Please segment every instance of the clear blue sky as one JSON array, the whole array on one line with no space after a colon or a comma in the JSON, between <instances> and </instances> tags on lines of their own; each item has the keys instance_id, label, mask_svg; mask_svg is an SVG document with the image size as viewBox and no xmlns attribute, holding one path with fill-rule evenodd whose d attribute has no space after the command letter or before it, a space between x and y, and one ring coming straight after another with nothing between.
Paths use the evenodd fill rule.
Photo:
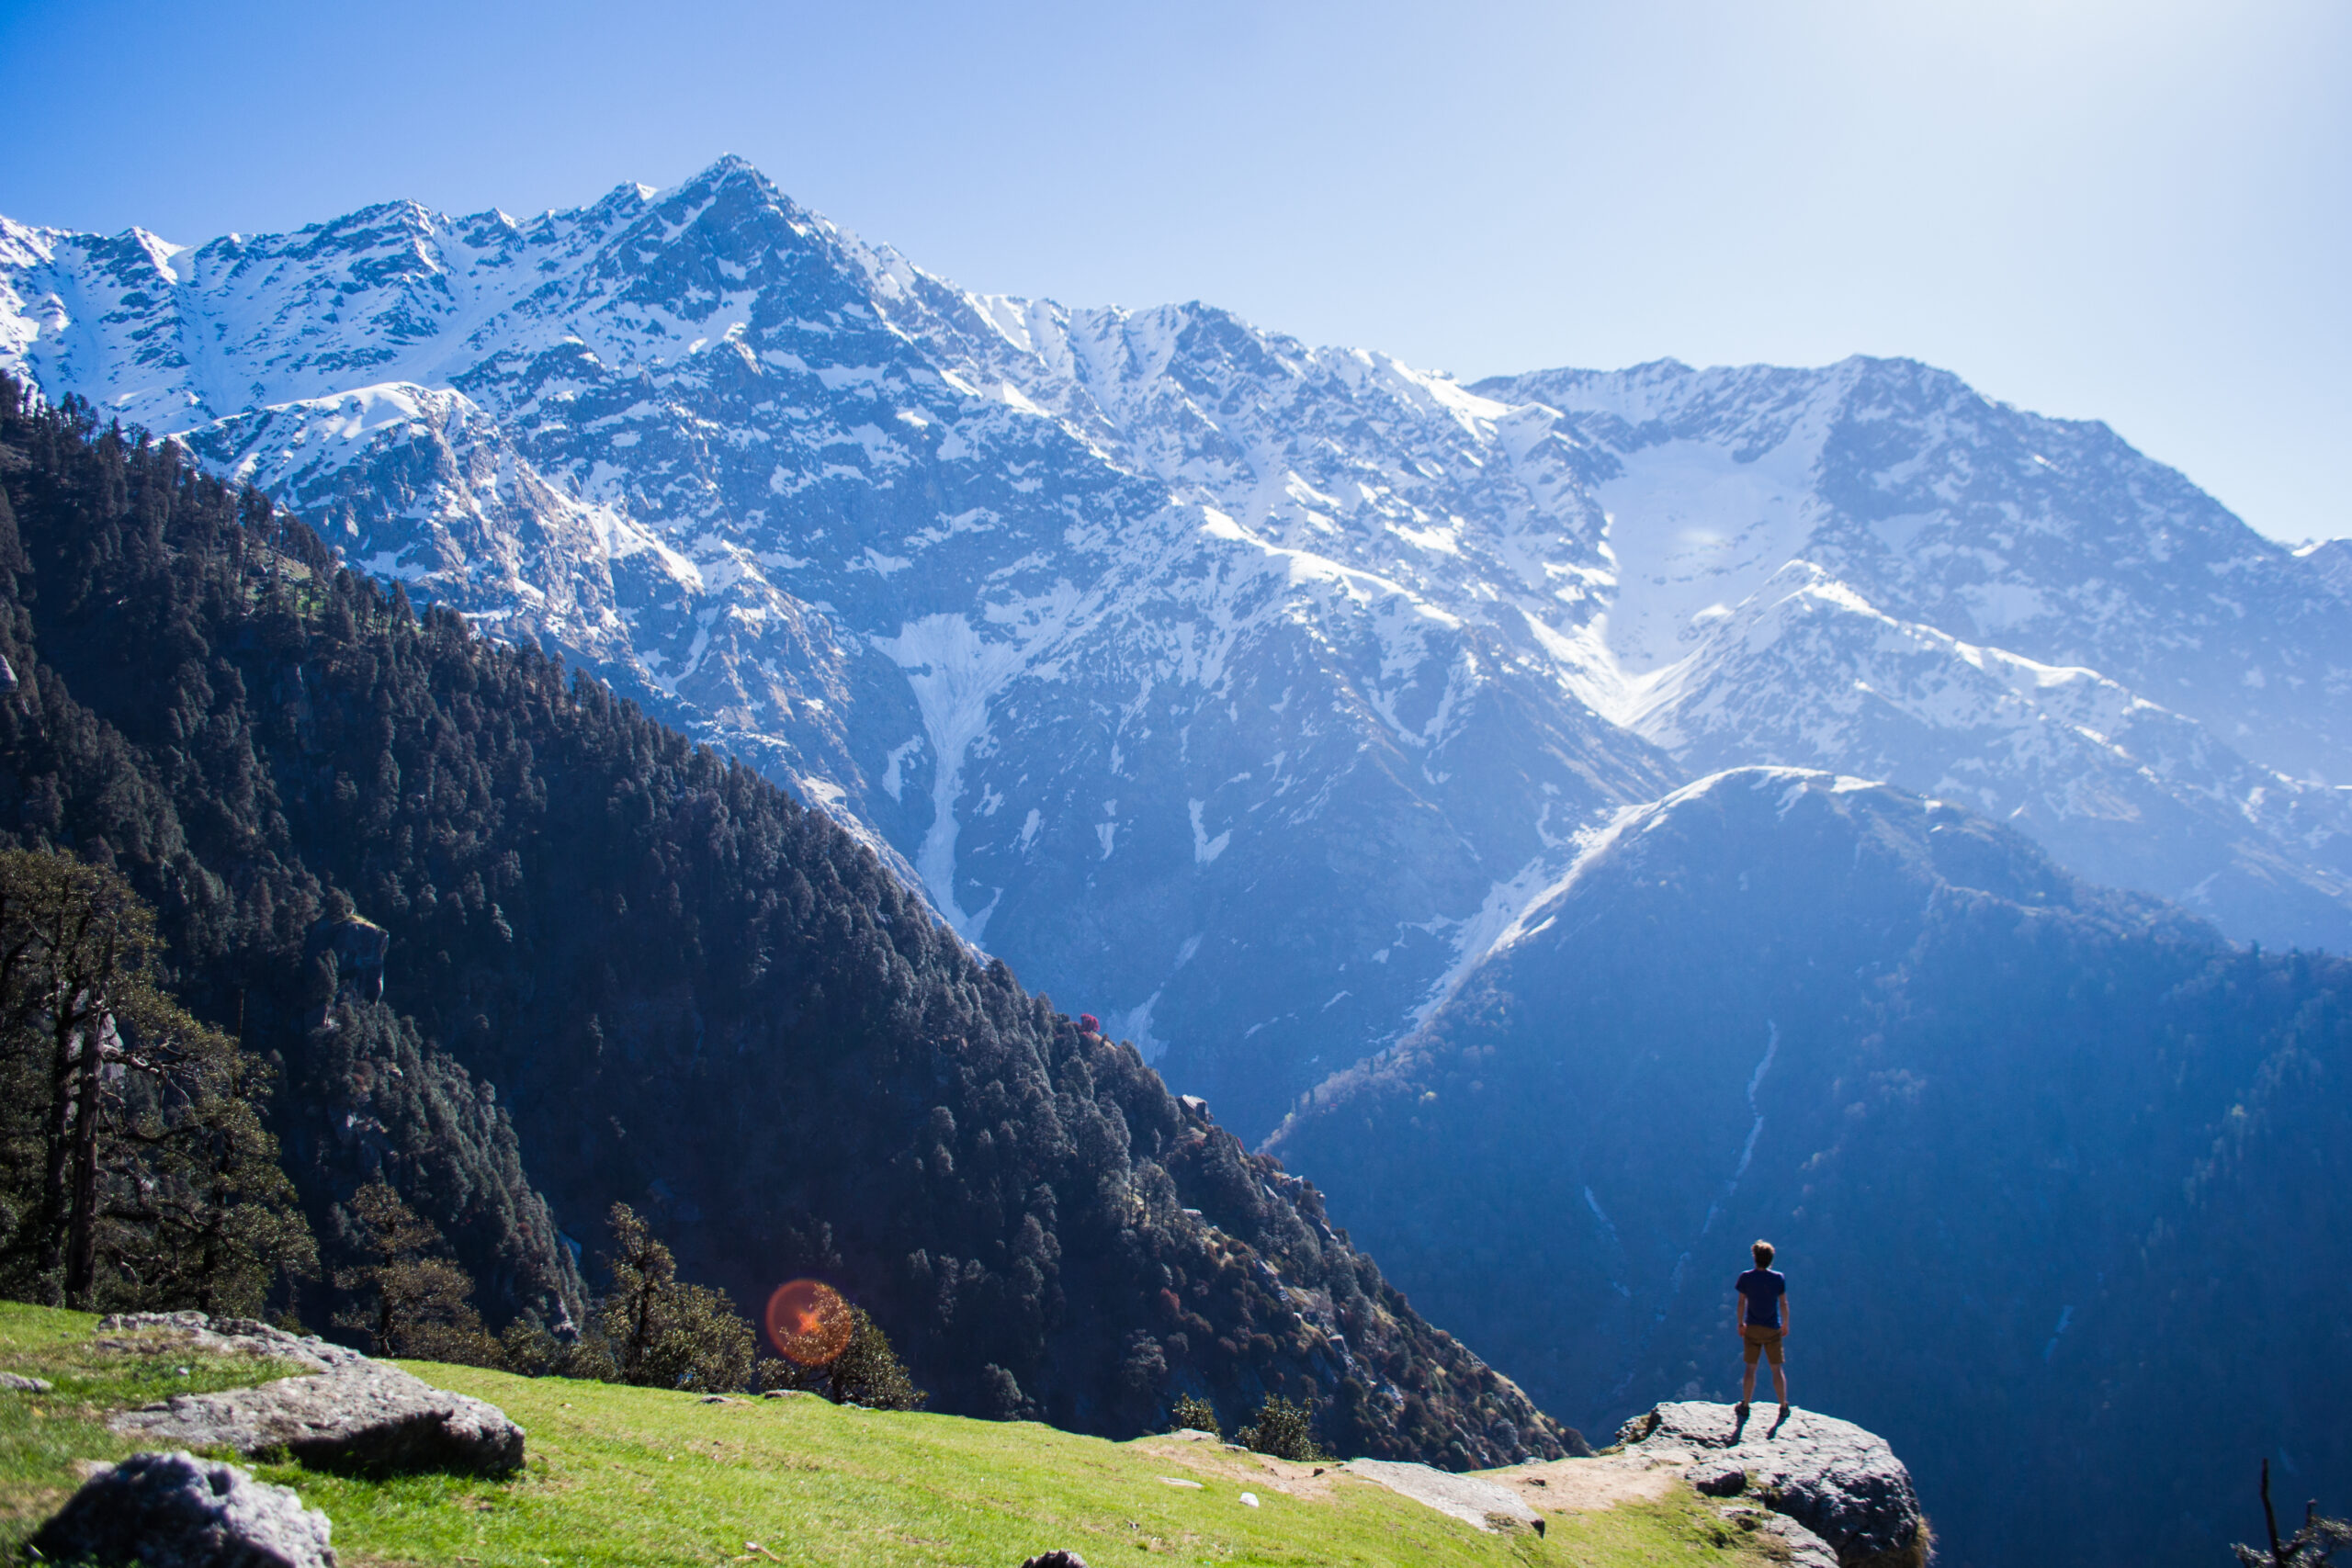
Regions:
<instances>
[{"instance_id":1,"label":"clear blue sky","mask_svg":"<svg viewBox=\"0 0 2352 1568\"><path fill-rule=\"evenodd\" d=\"M1092 303L1204 299L1311 341L1371 346L1467 377L1561 364L1826 362L1853 352L1912 355L1957 370L1992 396L2052 414L2103 418L2277 537L2352 535L2352 6L2340 0L1628 0L1623 4L1057 3L736 4L151 4L119 0L0 0L0 68L17 118L0 176L0 211L25 221L114 231L136 222L179 242L296 226L387 197L524 213L587 200L624 180L673 183L728 150L747 155L797 198L967 287Z\"/></svg>"}]
</instances>

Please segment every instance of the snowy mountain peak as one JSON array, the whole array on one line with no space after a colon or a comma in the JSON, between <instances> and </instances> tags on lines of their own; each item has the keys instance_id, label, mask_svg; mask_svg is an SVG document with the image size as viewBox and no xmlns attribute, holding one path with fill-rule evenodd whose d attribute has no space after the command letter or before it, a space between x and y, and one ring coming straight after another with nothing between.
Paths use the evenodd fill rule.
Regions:
<instances>
[{"instance_id":1,"label":"snowy mountain peak","mask_svg":"<svg viewBox=\"0 0 2352 1568\"><path fill-rule=\"evenodd\" d=\"M2352 539L2340 538L2313 543L2296 551L2295 555L2320 581L2340 597L2352 601Z\"/></svg>"},{"instance_id":2,"label":"snowy mountain peak","mask_svg":"<svg viewBox=\"0 0 2352 1568\"><path fill-rule=\"evenodd\" d=\"M2018 824L2086 874L2186 899L2244 935L2336 944L2352 938L2352 844L2337 784L2352 780L2352 614L2328 555L2293 558L2099 424L2039 419L1915 361L1854 358L1828 367L1544 370L1466 386L1369 350L1315 347L1201 302L1134 310L968 292L809 213L731 154L666 190L624 184L592 204L520 220L389 202L295 231L178 247L136 231L109 239L0 222L0 362L45 391L181 438L209 464L271 489L362 567L581 660L842 817L1029 982L1112 1018L1239 1126L1268 1126L1300 1086L1403 1029L1623 809L1726 768L1766 763L1891 781Z\"/></svg>"}]
</instances>

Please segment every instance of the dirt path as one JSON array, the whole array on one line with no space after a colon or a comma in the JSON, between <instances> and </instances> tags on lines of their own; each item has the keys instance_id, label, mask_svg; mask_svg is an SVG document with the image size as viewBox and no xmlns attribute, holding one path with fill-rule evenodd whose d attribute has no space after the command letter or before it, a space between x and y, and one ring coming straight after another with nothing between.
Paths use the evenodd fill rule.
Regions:
<instances>
[{"instance_id":1,"label":"dirt path","mask_svg":"<svg viewBox=\"0 0 2352 1568\"><path fill-rule=\"evenodd\" d=\"M1607 1509L1623 1502L1639 1503L1658 1501L1681 1480L1688 1455L1627 1453L1583 1459L1573 1458L1478 1473L1478 1478L1517 1491L1537 1512L1560 1514Z\"/></svg>"},{"instance_id":2,"label":"dirt path","mask_svg":"<svg viewBox=\"0 0 2352 1568\"><path fill-rule=\"evenodd\" d=\"M1622 1503L1656 1502L1680 1481L1690 1456L1678 1450L1632 1452L1585 1459L1567 1459L1458 1476L1417 1465L1362 1461L1343 1467L1336 1461L1317 1465L1283 1461L1227 1445L1204 1433L1182 1431L1136 1442L1136 1450L1167 1461L1173 1482L1196 1476L1272 1491L1308 1501L1328 1501L1340 1480L1377 1484L1476 1525L1487 1511L1516 1512L1473 1502L1487 1486L1499 1488L1534 1513L1557 1515L1607 1509Z\"/></svg>"}]
</instances>

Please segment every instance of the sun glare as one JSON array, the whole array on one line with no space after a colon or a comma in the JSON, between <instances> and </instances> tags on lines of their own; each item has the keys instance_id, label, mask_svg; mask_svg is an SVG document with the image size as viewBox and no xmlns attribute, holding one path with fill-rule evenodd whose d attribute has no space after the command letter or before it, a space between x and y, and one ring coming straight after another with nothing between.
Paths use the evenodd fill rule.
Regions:
<instances>
[{"instance_id":1,"label":"sun glare","mask_svg":"<svg viewBox=\"0 0 2352 1568\"><path fill-rule=\"evenodd\" d=\"M786 1282L773 1293L766 1307L765 1326L770 1340L782 1356L802 1366L823 1366L837 1359L847 1348L853 1331L852 1308L836 1290L818 1280L803 1279Z\"/></svg>"}]
</instances>

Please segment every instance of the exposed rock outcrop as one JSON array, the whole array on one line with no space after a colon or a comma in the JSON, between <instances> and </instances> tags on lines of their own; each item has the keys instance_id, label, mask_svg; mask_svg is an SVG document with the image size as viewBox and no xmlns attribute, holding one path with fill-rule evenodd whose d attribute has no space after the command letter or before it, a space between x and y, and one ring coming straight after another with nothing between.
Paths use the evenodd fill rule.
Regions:
<instances>
[{"instance_id":1,"label":"exposed rock outcrop","mask_svg":"<svg viewBox=\"0 0 2352 1568\"><path fill-rule=\"evenodd\" d=\"M1933 1540L1906 1468L1882 1438L1849 1423L1800 1409L1779 1420L1762 1404L1744 1422L1731 1405L1702 1402L1668 1402L1627 1423L1618 1434L1618 1443L1669 1461L1679 1460L1691 1484L1709 1496L1753 1501L1797 1522L1834 1551L1841 1568L1918 1568L1929 1556Z\"/></svg>"},{"instance_id":2,"label":"exposed rock outcrop","mask_svg":"<svg viewBox=\"0 0 2352 1568\"><path fill-rule=\"evenodd\" d=\"M370 1003L382 998L385 962L391 941L389 931L352 910L338 918L323 919L315 923L306 938L305 957L312 960L330 955L334 960L338 998Z\"/></svg>"},{"instance_id":3,"label":"exposed rock outcrop","mask_svg":"<svg viewBox=\"0 0 2352 1568\"><path fill-rule=\"evenodd\" d=\"M30 1542L41 1557L53 1561L112 1565L137 1562L144 1568L334 1568L336 1559L330 1544L330 1523L323 1512L304 1507L297 1492L259 1481L236 1466L175 1452L135 1454L119 1463L98 1468Z\"/></svg>"},{"instance_id":4,"label":"exposed rock outcrop","mask_svg":"<svg viewBox=\"0 0 2352 1568\"><path fill-rule=\"evenodd\" d=\"M1841 1568L1838 1555L1829 1544L1796 1520L1760 1506L1736 1502L1719 1506L1718 1512L1732 1525L1776 1539L1786 1551L1786 1560L1792 1568Z\"/></svg>"},{"instance_id":5,"label":"exposed rock outcrop","mask_svg":"<svg viewBox=\"0 0 2352 1568\"><path fill-rule=\"evenodd\" d=\"M300 1337L245 1320L226 1320L216 1329L192 1313L110 1317L102 1322L99 1343L135 1348L153 1345L159 1334L185 1339L198 1349L255 1352L309 1363L319 1371L245 1389L179 1396L111 1416L111 1428L137 1439L207 1448L230 1448L250 1456L283 1448L306 1465L371 1472L449 1471L502 1475L522 1467L526 1432L492 1404L434 1387L401 1369L311 1337Z\"/></svg>"},{"instance_id":6,"label":"exposed rock outcrop","mask_svg":"<svg viewBox=\"0 0 2352 1568\"><path fill-rule=\"evenodd\" d=\"M300 1336L256 1320L238 1318L212 1319L201 1312L111 1314L99 1320L96 1343L102 1348L146 1351L164 1342L208 1354L243 1354L289 1362L320 1372L368 1361L362 1352L311 1336Z\"/></svg>"},{"instance_id":7,"label":"exposed rock outcrop","mask_svg":"<svg viewBox=\"0 0 2352 1568\"><path fill-rule=\"evenodd\" d=\"M1494 1529L1498 1520L1543 1529L1540 1515L1513 1490L1488 1480L1440 1471L1423 1464L1356 1459L1340 1467L1344 1472L1369 1480L1482 1530Z\"/></svg>"}]
</instances>

